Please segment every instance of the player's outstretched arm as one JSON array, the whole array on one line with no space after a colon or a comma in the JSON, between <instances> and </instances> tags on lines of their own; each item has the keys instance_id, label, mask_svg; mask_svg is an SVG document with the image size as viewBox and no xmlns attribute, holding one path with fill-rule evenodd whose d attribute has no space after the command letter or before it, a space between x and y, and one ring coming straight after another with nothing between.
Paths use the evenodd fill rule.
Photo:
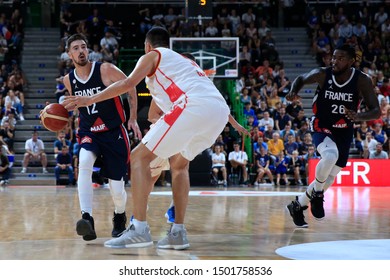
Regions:
<instances>
[{"instance_id":1,"label":"player's outstretched arm","mask_svg":"<svg viewBox=\"0 0 390 280\"><path fill-rule=\"evenodd\" d=\"M325 68L316 68L305 74L302 74L295 78L292 84L291 88L289 92L286 96L287 101L291 101L301 98L298 94L301 89L307 84L312 84L317 83L320 85L322 85L325 78Z\"/></svg>"},{"instance_id":2,"label":"player's outstretched arm","mask_svg":"<svg viewBox=\"0 0 390 280\"><path fill-rule=\"evenodd\" d=\"M64 105L67 109L69 108L73 108L90 106L91 104L100 102L115 97L124 93L135 87L142 80L149 74L154 73L155 65L157 65L158 58L159 54L152 51L145 55L140 58L136 66L130 75L126 79L120 80L112 84L105 89L99 93L92 96L69 96L65 98Z\"/></svg>"},{"instance_id":3,"label":"player's outstretched arm","mask_svg":"<svg viewBox=\"0 0 390 280\"><path fill-rule=\"evenodd\" d=\"M247 129L246 129L237 122L234 117L230 114L229 115L229 122L233 127L233 128L241 134L245 134L244 135L250 136L250 134Z\"/></svg>"}]
</instances>

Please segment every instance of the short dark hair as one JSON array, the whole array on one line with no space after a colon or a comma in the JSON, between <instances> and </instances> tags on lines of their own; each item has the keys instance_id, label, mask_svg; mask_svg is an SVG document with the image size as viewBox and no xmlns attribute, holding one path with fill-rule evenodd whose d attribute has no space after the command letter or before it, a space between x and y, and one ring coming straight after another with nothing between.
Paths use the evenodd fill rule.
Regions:
<instances>
[{"instance_id":1,"label":"short dark hair","mask_svg":"<svg viewBox=\"0 0 390 280\"><path fill-rule=\"evenodd\" d=\"M72 42L79 40L83 40L88 46L88 41L86 36L80 33L76 34L75 34L69 37L66 42L66 46L65 47L66 51L69 51L69 48Z\"/></svg>"},{"instance_id":2,"label":"short dark hair","mask_svg":"<svg viewBox=\"0 0 390 280\"><path fill-rule=\"evenodd\" d=\"M169 45L169 35L168 31L165 28L157 26L152 28L147 32L146 36L146 40L154 47L168 47Z\"/></svg>"},{"instance_id":3,"label":"short dark hair","mask_svg":"<svg viewBox=\"0 0 390 280\"><path fill-rule=\"evenodd\" d=\"M350 58L352 59L356 59L356 53L355 48L348 44L344 44L344 45L337 47L336 50L345 51Z\"/></svg>"},{"instance_id":4,"label":"short dark hair","mask_svg":"<svg viewBox=\"0 0 390 280\"><path fill-rule=\"evenodd\" d=\"M196 61L195 57L190 53L189 52L185 52L181 54L183 56L192 60L192 61Z\"/></svg>"}]
</instances>

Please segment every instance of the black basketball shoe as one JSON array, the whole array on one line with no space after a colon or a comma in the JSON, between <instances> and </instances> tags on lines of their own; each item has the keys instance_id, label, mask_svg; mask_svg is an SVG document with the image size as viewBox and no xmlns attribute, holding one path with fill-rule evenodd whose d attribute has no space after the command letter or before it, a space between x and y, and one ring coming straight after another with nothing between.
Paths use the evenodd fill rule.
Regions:
<instances>
[{"instance_id":1,"label":"black basketball shoe","mask_svg":"<svg viewBox=\"0 0 390 280\"><path fill-rule=\"evenodd\" d=\"M82 219L79 220L76 225L76 230L77 234L82 236L85 241L90 241L96 239L97 237L94 227L94 220L92 216L91 217L89 213L83 211L82 215Z\"/></svg>"},{"instance_id":2,"label":"black basketball shoe","mask_svg":"<svg viewBox=\"0 0 390 280\"><path fill-rule=\"evenodd\" d=\"M306 228L309 226L308 225L304 219L305 217L303 213L303 211L307 209L309 207L305 206L301 206L298 200L298 197L295 198L297 199L291 202L291 203L287 205L287 208L290 214L293 219L294 224L298 227L302 228Z\"/></svg>"},{"instance_id":3,"label":"black basketball shoe","mask_svg":"<svg viewBox=\"0 0 390 280\"><path fill-rule=\"evenodd\" d=\"M312 214L317 220L321 220L325 217L325 213L323 205L324 201L324 191L315 191L314 188L311 194L311 201L310 199L311 211Z\"/></svg>"},{"instance_id":4,"label":"black basketball shoe","mask_svg":"<svg viewBox=\"0 0 390 280\"><path fill-rule=\"evenodd\" d=\"M114 216L112 220L113 222L112 238L113 237L119 237L123 232L126 228L126 222L127 220L125 212L120 214L118 214L114 212Z\"/></svg>"}]
</instances>

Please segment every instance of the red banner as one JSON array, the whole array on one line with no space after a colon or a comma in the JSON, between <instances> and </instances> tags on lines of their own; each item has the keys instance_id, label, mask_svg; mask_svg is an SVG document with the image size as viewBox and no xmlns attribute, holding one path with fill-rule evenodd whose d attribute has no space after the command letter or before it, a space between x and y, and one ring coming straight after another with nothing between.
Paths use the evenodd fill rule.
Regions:
<instances>
[{"instance_id":1,"label":"red banner","mask_svg":"<svg viewBox=\"0 0 390 280\"><path fill-rule=\"evenodd\" d=\"M365 159L351 159L347 161L347 166L340 171L335 180L333 186L366 186L375 187L390 186L390 160L371 159L373 160ZM315 177L315 168L319 160L318 159L309 160L309 182L313 181Z\"/></svg>"}]
</instances>

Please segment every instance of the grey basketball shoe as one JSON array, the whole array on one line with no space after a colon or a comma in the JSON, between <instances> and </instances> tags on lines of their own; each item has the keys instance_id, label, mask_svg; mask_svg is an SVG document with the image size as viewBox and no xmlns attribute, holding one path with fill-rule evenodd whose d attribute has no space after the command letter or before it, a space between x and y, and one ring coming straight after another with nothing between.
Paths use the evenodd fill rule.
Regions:
<instances>
[{"instance_id":1,"label":"grey basketball shoe","mask_svg":"<svg viewBox=\"0 0 390 280\"><path fill-rule=\"evenodd\" d=\"M145 247L153 245L153 242L151 237L150 230L149 226L146 226L146 227L142 233L140 233L136 232L135 227L132 223L122 234L120 237L109 240L104 243L105 248L106 247L113 248L136 248Z\"/></svg>"},{"instance_id":2,"label":"grey basketball shoe","mask_svg":"<svg viewBox=\"0 0 390 280\"><path fill-rule=\"evenodd\" d=\"M190 247L190 245L187 238L187 233L186 229L181 230L176 232L172 232L172 226L166 237L157 242L157 248L162 249L169 249L182 250L186 249Z\"/></svg>"}]
</instances>

